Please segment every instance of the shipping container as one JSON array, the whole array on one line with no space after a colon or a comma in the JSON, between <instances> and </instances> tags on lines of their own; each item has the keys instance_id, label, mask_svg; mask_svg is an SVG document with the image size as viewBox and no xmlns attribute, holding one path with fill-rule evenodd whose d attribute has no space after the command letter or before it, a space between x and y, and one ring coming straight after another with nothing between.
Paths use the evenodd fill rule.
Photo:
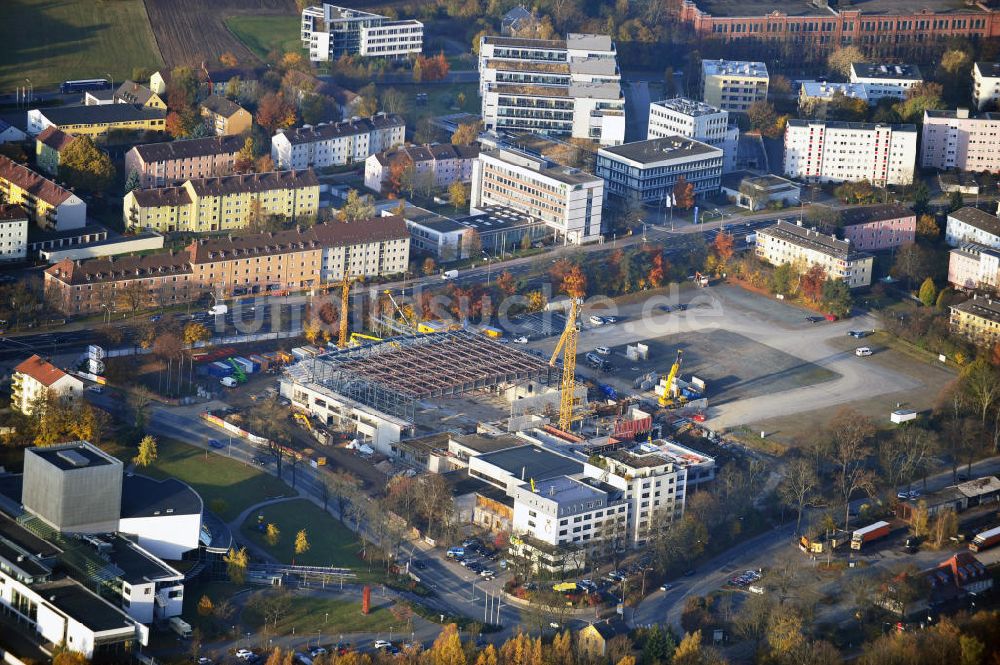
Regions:
<instances>
[{"instance_id":1,"label":"shipping container","mask_svg":"<svg viewBox=\"0 0 1000 665\"><path fill-rule=\"evenodd\" d=\"M860 550L864 544L881 538L887 536L890 532L890 524L884 521L880 521L865 527L854 531L851 538L851 549Z\"/></svg>"},{"instance_id":2,"label":"shipping container","mask_svg":"<svg viewBox=\"0 0 1000 665\"><path fill-rule=\"evenodd\" d=\"M978 534L968 546L969 550L973 552L982 552L1000 543L1000 526L998 526Z\"/></svg>"},{"instance_id":3,"label":"shipping container","mask_svg":"<svg viewBox=\"0 0 1000 665\"><path fill-rule=\"evenodd\" d=\"M249 356L249 360L254 363L254 371L265 371L270 367L270 362L265 358L261 355L256 354Z\"/></svg>"},{"instance_id":4,"label":"shipping container","mask_svg":"<svg viewBox=\"0 0 1000 665\"><path fill-rule=\"evenodd\" d=\"M208 365L208 371L209 375L219 378L230 376L233 372L232 366L227 363L216 361Z\"/></svg>"},{"instance_id":5,"label":"shipping container","mask_svg":"<svg viewBox=\"0 0 1000 665\"><path fill-rule=\"evenodd\" d=\"M247 358L240 356L236 356L231 359L235 362L240 365L243 370L245 374L250 374L255 371L253 362Z\"/></svg>"}]
</instances>

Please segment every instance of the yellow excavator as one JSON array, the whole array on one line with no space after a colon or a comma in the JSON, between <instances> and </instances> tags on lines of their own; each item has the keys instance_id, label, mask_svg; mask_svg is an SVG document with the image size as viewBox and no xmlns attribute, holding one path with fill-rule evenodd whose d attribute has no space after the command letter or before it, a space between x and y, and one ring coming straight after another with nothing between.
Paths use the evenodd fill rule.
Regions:
<instances>
[{"instance_id":1,"label":"yellow excavator","mask_svg":"<svg viewBox=\"0 0 1000 665\"><path fill-rule=\"evenodd\" d=\"M675 383L682 361L682 351L678 349L675 361L672 366L669 373L664 379L664 390L659 399L659 407L666 408L677 406L687 401L676 387Z\"/></svg>"}]
</instances>

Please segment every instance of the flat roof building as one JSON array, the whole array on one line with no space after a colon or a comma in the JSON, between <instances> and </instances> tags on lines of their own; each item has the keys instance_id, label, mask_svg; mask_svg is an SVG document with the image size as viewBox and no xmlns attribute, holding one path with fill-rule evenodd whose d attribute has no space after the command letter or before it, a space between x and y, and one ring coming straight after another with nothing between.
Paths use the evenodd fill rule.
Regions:
<instances>
[{"instance_id":1,"label":"flat roof building","mask_svg":"<svg viewBox=\"0 0 1000 665\"><path fill-rule=\"evenodd\" d=\"M850 83L864 84L870 101L874 103L881 98L905 99L908 90L923 81L922 75L917 65L905 64L851 63Z\"/></svg>"},{"instance_id":2,"label":"flat roof building","mask_svg":"<svg viewBox=\"0 0 1000 665\"><path fill-rule=\"evenodd\" d=\"M879 187L910 184L913 180L917 154L917 131L915 125L892 125L793 119L788 121L785 132L784 175L810 182L826 182L867 181Z\"/></svg>"},{"instance_id":3,"label":"flat roof building","mask_svg":"<svg viewBox=\"0 0 1000 665\"><path fill-rule=\"evenodd\" d=\"M766 100L769 82L769 75L765 63L752 61L703 60L700 82L703 102L724 110L735 112L746 112L753 103Z\"/></svg>"},{"instance_id":4,"label":"flat roof building","mask_svg":"<svg viewBox=\"0 0 1000 665\"><path fill-rule=\"evenodd\" d=\"M715 192L720 189L723 163L723 150L698 141L678 136L672 136L599 149L596 172L604 180L609 193L622 198L633 198L642 203L660 203L673 193L676 183L682 178L694 186L694 195L699 196Z\"/></svg>"},{"instance_id":5,"label":"flat roof building","mask_svg":"<svg viewBox=\"0 0 1000 665\"><path fill-rule=\"evenodd\" d=\"M310 61L331 61L343 56L402 57L422 52L423 24L415 20L391 20L385 16L325 3L321 6L305 7L301 13L301 37L303 48L308 49Z\"/></svg>"},{"instance_id":6,"label":"flat roof building","mask_svg":"<svg viewBox=\"0 0 1000 665\"><path fill-rule=\"evenodd\" d=\"M997 105L1000 100L1000 62L975 62L972 69L973 85L973 104L976 109L981 111L990 108L994 110L1000 110Z\"/></svg>"},{"instance_id":7,"label":"flat roof building","mask_svg":"<svg viewBox=\"0 0 1000 665\"><path fill-rule=\"evenodd\" d=\"M681 97L650 103L647 131L647 139L665 138L672 136L680 136L697 140L712 146L722 149L724 154L723 173L735 172L739 138L739 128L729 124L729 112L702 102Z\"/></svg>"},{"instance_id":8,"label":"flat roof building","mask_svg":"<svg viewBox=\"0 0 1000 665\"><path fill-rule=\"evenodd\" d=\"M1000 113L988 112L971 116L967 108L953 110L925 110L921 146L921 165L925 168L979 172L1000 172L1000 155L996 149L997 139L1000 134Z\"/></svg>"}]
</instances>

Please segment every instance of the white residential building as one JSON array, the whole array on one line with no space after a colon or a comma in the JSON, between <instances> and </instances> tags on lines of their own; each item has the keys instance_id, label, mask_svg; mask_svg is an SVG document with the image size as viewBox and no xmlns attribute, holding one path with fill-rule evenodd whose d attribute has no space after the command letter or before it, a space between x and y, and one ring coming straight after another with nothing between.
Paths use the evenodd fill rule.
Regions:
<instances>
[{"instance_id":1,"label":"white residential building","mask_svg":"<svg viewBox=\"0 0 1000 665\"><path fill-rule=\"evenodd\" d=\"M671 136L599 149L597 157L595 173L604 180L609 194L625 198L633 197L641 203L662 203L672 193L675 185L681 177L694 186L694 194L698 196L719 191L721 183L723 158L723 150L695 140L677 136Z\"/></svg>"},{"instance_id":2,"label":"white residential building","mask_svg":"<svg viewBox=\"0 0 1000 665\"><path fill-rule=\"evenodd\" d=\"M393 20L381 15L329 4L304 8L301 15L301 38L304 48L308 49L310 61L325 61L334 60L344 55L355 55L379 57L403 57L422 52L423 24L415 20Z\"/></svg>"},{"instance_id":3,"label":"white residential building","mask_svg":"<svg viewBox=\"0 0 1000 665\"><path fill-rule=\"evenodd\" d=\"M736 170L739 135L738 127L729 124L729 112L698 101L679 97L651 103L649 111L647 139L665 138L671 136L679 136L693 139L721 149L723 153L723 173L729 173Z\"/></svg>"},{"instance_id":4,"label":"white residential building","mask_svg":"<svg viewBox=\"0 0 1000 665\"><path fill-rule=\"evenodd\" d=\"M839 96L851 99L859 99L868 104L870 100L866 85L861 83L825 82L808 80L801 82L798 105L800 113L804 116L819 119L824 119L828 118L829 104Z\"/></svg>"},{"instance_id":5,"label":"white residential building","mask_svg":"<svg viewBox=\"0 0 1000 665\"><path fill-rule=\"evenodd\" d=\"M912 184L916 159L917 132L915 125L893 125L815 121L794 119L788 121L785 134L784 173L788 176L810 182L868 181L876 186Z\"/></svg>"},{"instance_id":6,"label":"white residential building","mask_svg":"<svg viewBox=\"0 0 1000 665\"><path fill-rule=\"evenodd\" d=\"M598 240L601 235L601 218L604 190L604 180L576 169L556 165L543 158L511 148L481 152L473 166L471 212L476 213L489 206L504 206L538 219L553 231L564 243L582 244Z\"/></svg>"},{"instance_id":7,"label":"white residential building","mask_svg":"<svg viewBox=\"0 0 1000 665\"><path fill-rule=\"evenodd\" d=\"M956 169L975 172L989 171L995 173L1000 171L1000 152L996 149L1000 141L1000 113L988 112L978 115L970 115L968 109L960 108L954 111L944 110L925 110L921 146L921 167L945 170Z\"/></svg>"},{"instance_id":8,"label":"white residential building","mask_svg":"<svg viewBox=\"0 0 1000 665\"><path fill-rule=\"evenodd\" d=\"M271 138L271 154L275 168L300 170L308 167L319 168L351 164L365 160L371 155L403 144L405 137L405 121L401 116L380 114L368 118L332 123L324 123L314 126L307 125L294 129L280 130Z\"/></svg>"},{"instance_id":9,"label":"white residential building","mask_svg":"<svg viewBox=\"0 0 1000 665\"><path fill-rule=\"evenodd\" d=\"M883 97L889 97L899 99L904 99L909 89L923 81L921 73L917 66L908 64L893 64L851 63L850 82L865 84L869 99L874 102Z\"/></svg>"},{"instance_id":10,"label":"white residential building","mask_svg":"<svg viewBox=\"0 0 1000 665\"><path fill-rule=\"evenodd\" d=\"M804 264L807 269L813 266L821 266L828 278L843 280L851 289L870 285L872 277L873 259L872 255L856 251L851 242L798 225L779 220L775 225L758 231L755 251L759 258L775 266L786 264Z\"/></svg>"},{"instance_id":11,"label":"white residential building","mask_svg":"<svg viewBox=\"0 0 1000 665\"><path fill-rule=\"evenodd\" d=\"M36 354L23 361L14 368L12 379L12 398L11 405L13 409L25 415L32 415L35 401L49 397L63 397L71 399L82 397L84 386L83 381L61 370Z\"/></svg>"},{"instance_id":12,"label":"white residential building","mask_svg":"<svg viewBox=\"0 0 1000 665\"><path fill-rule=\"evenodd\" d=\"M996 216L974 207L964 207L948 214L947 218L945 239L948 245L955 247L959 247L967 243L973 243L994 249L1000 248L1000 219Z\"/></svg>"},{"instance_id":13,"label":"white residential building","mask_svg":"<svg viewBox=\"0 0 1000 665\"><path fill-rule=\"evenodd\" d=\"M608 537L607 521L614 523L620 518L627 519L627 507L623 501L621 492L608 491L585 480L563 475L530 484L521 483L511 491L514 502L512 534L521 537L528 536L533 540L555 547L590 548ZM573 569L581 566L566 566Z\"/></svg>"},{"instance_id":14,"label":"white residential building","mask_svg":"<svg viewBox=\"0 0 1000 665\"><path fill-rule=\"evenodd\" d=\"M483 120L486 131L524 131L589 139L604 145L616 145L623 142L625 133L624 99L614 43L609 36L571 33L563 40L547 40L492 36L481 37L479 57L480 87Z\"/></svg>"},{"instance_id":15,"label":"white residential building","mask_svg":"<svg viewBox=\"0 0 1000 665\"><path fill-rule=\"evenodd\" d=\"M0 203L0 262L8 262L24 260L27 254L28 225L30 217L29 213L20 205L4 204Z\"/></svg>"},{"instance_id":16,"label":"white residential building","mask_svg":"<svg viewBox=\"0 0 1000 665\"><path fill-rule=\"evenodd\" d=\"M972 71L973 81L973 102L977 110L982 110L989 104L996 105L1000 100L1000 63L992 62L975 62Z\"/></svg>"},{"instance_id":17,"label":"white residential building","mask_svg":"<svg viewBox=\"0 0 1000 665\"><path fill-rule=\"evenodd\" d=\"M754 102L766 100L769 83L769 75L765 63L748 61L702 60L701 88L703 102L724 110L736 112L746 112Z\"/></svg>"},{"instance_id":18,"label":"white residential building","mask_svg":"<svg viewBox=\"0 0 1000 665\"><path fill-rule=\"evenodd\" d=\"M374 154L365 159L365 187L381 193L390 183L393 165L398 163L403 170L403 179L408 179L418 191L425 186L436 189L445 188L455 182L468 182L472 176L473 164L479 153L479 147L436 143L434 144L403 146Z\"/></svg>"}]
</instances>

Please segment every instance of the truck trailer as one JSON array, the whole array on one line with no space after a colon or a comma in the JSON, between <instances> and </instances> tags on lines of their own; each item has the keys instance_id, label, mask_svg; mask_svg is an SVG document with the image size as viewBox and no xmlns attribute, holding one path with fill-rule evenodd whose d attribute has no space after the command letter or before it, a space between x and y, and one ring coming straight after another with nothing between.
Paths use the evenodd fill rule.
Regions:
<instances>
[{"instance_id":1,"label":"truck trailer","mask_svg":"<svg viewBox=\"0 0 1000 665\"><path fill-rule=\"evenodd\" d=\"M969 550L976 553L984 551L996 545L1000 544L1000 526L979 533L968 545Z\"/></svg>"},{"instance_id":2,"label":"truck trailer","mask_svg":"<svg viewBox=\"0 0 1000 665\"><path fill-rule=\"evenodd\" d=\"M851 538L851 549L857 550L861 550L864 544L877 540L886 536L890 533L890 524L884 521L880 521L870 525L854 531Z\"/></svg>"}]
</instances>

